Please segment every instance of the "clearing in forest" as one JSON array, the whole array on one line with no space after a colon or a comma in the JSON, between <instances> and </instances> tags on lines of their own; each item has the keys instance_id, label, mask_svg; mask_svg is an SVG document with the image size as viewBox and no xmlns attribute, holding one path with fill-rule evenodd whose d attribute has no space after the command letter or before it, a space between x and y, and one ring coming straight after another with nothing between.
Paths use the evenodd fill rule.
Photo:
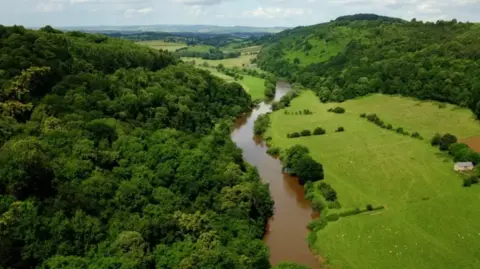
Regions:
<instances>
[{"instance_id":1,"label":"clearing in forest","mask_svg":"<svg viewBox=\"0 0 480 269\"><path fill-rule=\"evenodd\" d=\"M265 80L254 76L240 74L244 78L235 82L237 82L242 85L243 88L249 93L253 100L261 100L265 98L264 94L265 90ZM212 74L225 80L231 82L236 81L232 77L220 72L214 68L209 68L198 66L196 66L202 69L210 71Z\"/></svg>"},{"instance_id":2,"label":"clearing in forest","mask_svg":"<svg viewBox=\"0 0 480 269\"><path fill-rule=\"evenodd\" d=\"M191 62L193 59L197 65L201 65L206 62L209 66L214 67L218 66L220 64L228 68L238 67L241 68L245 67L246 68L256 68L256 65L251 64L251 60L257 56L255 55L241 55L240 57L236 58L231 58L219 60L208 60L200 58L188 57L182 57L183 60L187 62Z\"/></svg>"},{"instance_id":3,"label":"clearing in forest","mask_svg":"<svg viewBox=\"0 0 480 269\"><path fill-rule=\"evenodd\" d=\"M161 49L170 51L172 52L177 50L178 49L183 48L188 46L184 43L170 42L166 42L162 40L153 40L151 41L144 41L136 42L137 44L147 46L157 50Z\"/></svg>"},{"instance_id":4,"label":"clearing in forest","mask_svg":"<svg viewBox=\"0 0 480 269\"><path fill-rule=\"evenodd\" d=\"M462 177L453 171L453 160L430 145L430 139L436 132L456 134L459 139L480 134L480 126L469 110L450 105L419 101L414 99L376 94L340 103L321 104L313 92L307 91L292 101L291 106L271 114L271 126L266 136L272 137L271 143L284 149L297 144L304 145L310 149L312 157L324 165L325 179L337 192L342 209L328 209L329 214L357 208L364 209L368 203L374 206L385 205L385 210L341 218L336 222L330 222L325 229L316 232L317 239L313 244L313 249L326 258L333 268L377 269L410 268L434 269L441 268L480 268L480 186L462 187ZM375 113L387 124L402 128L409 133L418 132L426 139L420 140L381 128L361 117L361 113ZM318 126L327 130L326 135L295 138L287 138L287 134L308 129L312 130ZM327 109L340 105L347 111L343 114L328 113ZM309 109L314 115L296 115L292 112ZM334 131L342 125L346 131L338 133Z\"/></svg>"}]
</instances>

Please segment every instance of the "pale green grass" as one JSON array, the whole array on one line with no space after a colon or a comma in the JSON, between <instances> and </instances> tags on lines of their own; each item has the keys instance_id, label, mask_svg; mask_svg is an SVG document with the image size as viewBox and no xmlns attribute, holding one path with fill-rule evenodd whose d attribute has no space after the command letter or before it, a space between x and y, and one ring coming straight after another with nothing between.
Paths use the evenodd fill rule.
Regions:
<instances>
[{"instance_id":1,"label":"pale green grass","mask_svg":"<svg viewBox=\"0 0 480 269\"><path fill-rule=\"evenodd\" d=\"M205 60L200 58L186 57L182 57L183 60L189 62L193 60L195 61L197 65L200 65L205 62L209 64L211 66L217 66L222 63L225 67L229 68L238 67L242 68L245 67L247 68L252 67L256 67L250 63L251 59L255 58L257 56L253 55L241 55L241 56L237 58L233 58L218 60Z\"/></svg>"},{"instance_id":2,"label":"pale green grass","mask_svg":"<svg viewBox=\"0 0 480 269\"><path fill-rule=\"evenodd\" d=\"M286 54L286 58L291 62L293 62L295 58L298 58L302 67L313 63L324 62L337 55L342 52L348 43L354 38L360 38L362 34L347 27L336 27L330 30L327 35L330 37L321 39L316 33L306 36L305 33L300 32L296 34L284 39L287 44L285 52ZM312 46L311 50L305 51L302 45L304 40L307 40Z\"/></svg>"},{"instance_id":3,"label":"pale green grass","mask_svg":"<svg viewBox=\"0 0 480 269\"><path fill-rule=\"evenodd\" d=\"M381 95L374 95L348 101L341 104L322 104L312 92L306 92L292 101L289 111L295 111L307 108L313 111L314 115L284 115L284 109L271 114L271 127L266 135L272 137L272 143L284 149L296 144L306 145L311 151L312 157L322 163L325 169L325 180L336 189L343 210L355 208L365 208L365 204L385 205L386 209L373 213L343 218L336 222L331 222L325 229L318 232L314 248L322 256L335 268L377 269L406 268L432 269L437 268L480 268L480 185L463 189L461 177L453 171L453 161L447 156L441 155L438 150L429 144L430 136L437 132L443 133L448 132L464 137L480 134L480 125L473 119L470 111L450 106L440 109L437 104L404 98ZM427 139L419 140L380 128L358 116L362 112L375 113L387 123L403 127L410 132L418 131ZM327 135L290 139L286 138L287 133L309 129L313 130L317 125L327 130ZM327 113L326 109L339 105L347 109L345 114ZM339 126L346 128L344 133L333 132Z\"/></svg>"},{"instance_id":4,"label":"pale green grass","mask_svg":"<svg viewBox=\"0 0 480 269\"><path fill-rule=\"evenodd\" d=\"M183 48L188 46L184 43L181 43L167 42L160 40L156 40L152 41L145 41L135 42L140 45L148 46L154 49L161 49L171 51L175 51L178 49Z\"/></svg>"},{"instance_id":5,"label":"pale green grass","mask_svg":"<svg viewBox=\"0 0 480 269\"><path fill-rule=\"evenodd\" d=\"M209 52L210 49L215 47L208 45L197 45L193 46L188 46L187 51L202 52Z\"/></svg>"},{"instance_id":6,"label":"pale green grass","mask_svg":"<svg viewBox=\"0 0 480 269\"><path fill-rule=\"evenodd\" d=\"M242 85L243 88L249 93L253 100L260 100L265 98L264 94L265 88L263 79L247 75L242 75L244 79L236 81L237 82ZM210 71L212 74L229 82L235 81L232 77L218 71L214 68L209 68L200 66L196 66L202 69Z\"/></svg>"}]
</instances>

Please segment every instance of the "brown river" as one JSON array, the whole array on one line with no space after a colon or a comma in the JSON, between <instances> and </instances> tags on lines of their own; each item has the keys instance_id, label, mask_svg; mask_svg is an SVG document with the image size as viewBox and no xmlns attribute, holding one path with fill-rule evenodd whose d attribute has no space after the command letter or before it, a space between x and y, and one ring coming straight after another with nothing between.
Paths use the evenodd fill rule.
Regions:
<instances>
[{"instance_id":1,"label":"brown river","mask_svg":"<svg viewBox=\"0 0 480 269\"><path fill-rule=\"evenodd\" d=\"M231 136L232 140L243 150L243 157L249 163L257 167L261 178L264 182L269 184L271 194L275 204L274 216L269 221L266 234L264 240L270 249L270 262L274 265L283 261L289 261L308 266L314 269L320 268L319 264L310 250L306 238L308 234L307 224L312 220L312 212L310 202L304 199L304 190L297 180L281 173L282 167L280 160L274 158L266 153L267 147L260 138L255 136L253 130L254 122L259 115L272 111L270 105L262 102L257 108L247 115L237 120L236 127ZM284 95L291 90L290 84L283 82L277 82L275 100L279 100Z\"/></svg>"}]
</instances>

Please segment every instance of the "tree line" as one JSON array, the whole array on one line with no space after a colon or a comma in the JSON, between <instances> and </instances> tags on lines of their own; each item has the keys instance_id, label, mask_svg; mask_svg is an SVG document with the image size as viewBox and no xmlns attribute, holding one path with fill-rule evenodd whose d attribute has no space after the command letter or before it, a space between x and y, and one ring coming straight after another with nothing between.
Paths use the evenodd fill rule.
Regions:
<instances>
[{"instance_id":1,"label":"tree line","mask_svg":"<svg viewBox=\"0 0 480 269\"><path fill-rule=\"evenodd\" d=\"M38 31L28 30L20 26L8 27L0 26L0 102L0 268L122 268L129 269L174 268L270 268L268 249L262 241L266 221L273 215L273 203L267 186L261 183L257 170L243 161L241 152L229 138L232 119L252 107L251 99L238 83L227 83L209 73L178 62L172 54L135 45L130 42L99 35L75 32L63 33L50 27L44 27Z\"/></svg>"},{"instance_id":2,"label":"tree line","mask_svg":"<svg viewBox=\"0 0 480 269\"><path fill-rule=\"evenodd\" d=\"M373 19L369 16L344 17L329 23L292 29L281 33L268 39L258 58L258 65L268 71L314 90L322 101L332 101L339 102L372 93L398 94L415 97L424 100L433 100L455 104L469 108L480 117L480 70L479 66L480 54L480 43L476 42L480 29L475 24L452 21L422 22L414 19L410 22L391 19L377 18ZM318 62L303 66L289 61L286 55L293 42L287 37L291 35L305 37L310 36L328 44L332 41L339 42L347 41L347 45L335 56L323 62ZM340 27L346 31L334 31Z\"/></svg>"}]
</instances>

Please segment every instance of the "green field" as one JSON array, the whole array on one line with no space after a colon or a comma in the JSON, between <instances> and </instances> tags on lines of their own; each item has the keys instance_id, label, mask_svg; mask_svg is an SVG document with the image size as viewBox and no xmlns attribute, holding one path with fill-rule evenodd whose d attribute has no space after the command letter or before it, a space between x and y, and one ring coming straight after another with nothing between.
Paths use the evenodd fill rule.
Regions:
<instances>
[{"instance_id":1,"label":"green field","mask_svg":"<svg viewBox=\"0 0 480 269\"><path fill-rule=\"evenodd\" d=\"M247 75L242 75L244 79L237 81L237 82L242 85L245 90L249 93L253 100L261 100L265 98L264 93L265 89L264 82L265 82L263 79ZM212 74L225 80L231 82L235 81L233 78L225 74L218 71L214 68L209 68L198 66L199 68L210 71Z\"/></svg>"},{"instance_id":2,"label":"green field","mask_svg":"<svg viewBox=\"0 0 480 269\"><path fill-rule=\"evenodd\" d=\"M199 58L187 57L182 57L183 60L189 62L193 60L194 60L197 65L201 65L205 62L209 64L211 66L216 66L222 63L225 67L229 68L238 67L254 68L257 66L250 63L251 59L255 58L255 55L241 55L240 57L236 58L231 58L219 60L207 60Z\"/></svg>"},{"instance_id":3,"label":"green field","mask_svg":"<svg viewBox=\"0 0 480 269\"><path fill-rule=\"evenodd\" d=\"M208 53L211 48L215 48L213 46L207 45L195 45L193 46L188 46L188 49L187 47L186 51L201 52Z\"/></svg>"},{"instance_id":4,"label":"green field","mask_svg":"<svg viewBox=\"0 0 480 269\"><path fill-rule=\"evenodd\" d=\"M136 43L138 44L148 46L154 49L161 49L171 51L175 51L178 49L183 48L188 46L184 43L181 43L167 42L160 40L155 40L153 41L141 41Z\"/></svg>"},{"instance_id":5,"label":"green field","mask_svg":"<svg viewBox=\"0 0 480 269\"><path fill-rule=\"evenodd\" d=\"M324 165L326 182L332 185L337 192L342 207L340 211L356 208L365 208L365 204L384 205L384 210L343 218L336 222L330 222L325 229L318 231L313 248L335 268L377 269L406 268L480 268L480 186L462 188L462 177L453 171L453 161L428 143L434 132L450 132L462 138L480 134L480 126L470 111L449 105L442 109L434 102L422 102L412 99L377 94L338 104L322 104L312 92L304 92L286 109L291 112L310 108L314 115L286 115L282 109L271 114L271 126L267 135L272 137L272 144L283 149L296 144L307 146L311 151L312 157ZM375 113L384 121L396 127L403 127L409 132L418 131L426 140L419 140L383 129L358 116L362 113ZM327 130L327 135L288 139L286 134L320 126ZM345 114L327 113L327 109L338 105L347 109ZM346 128L344 133L333 132L339 126Z\"/></svg>"}]
</instances>

